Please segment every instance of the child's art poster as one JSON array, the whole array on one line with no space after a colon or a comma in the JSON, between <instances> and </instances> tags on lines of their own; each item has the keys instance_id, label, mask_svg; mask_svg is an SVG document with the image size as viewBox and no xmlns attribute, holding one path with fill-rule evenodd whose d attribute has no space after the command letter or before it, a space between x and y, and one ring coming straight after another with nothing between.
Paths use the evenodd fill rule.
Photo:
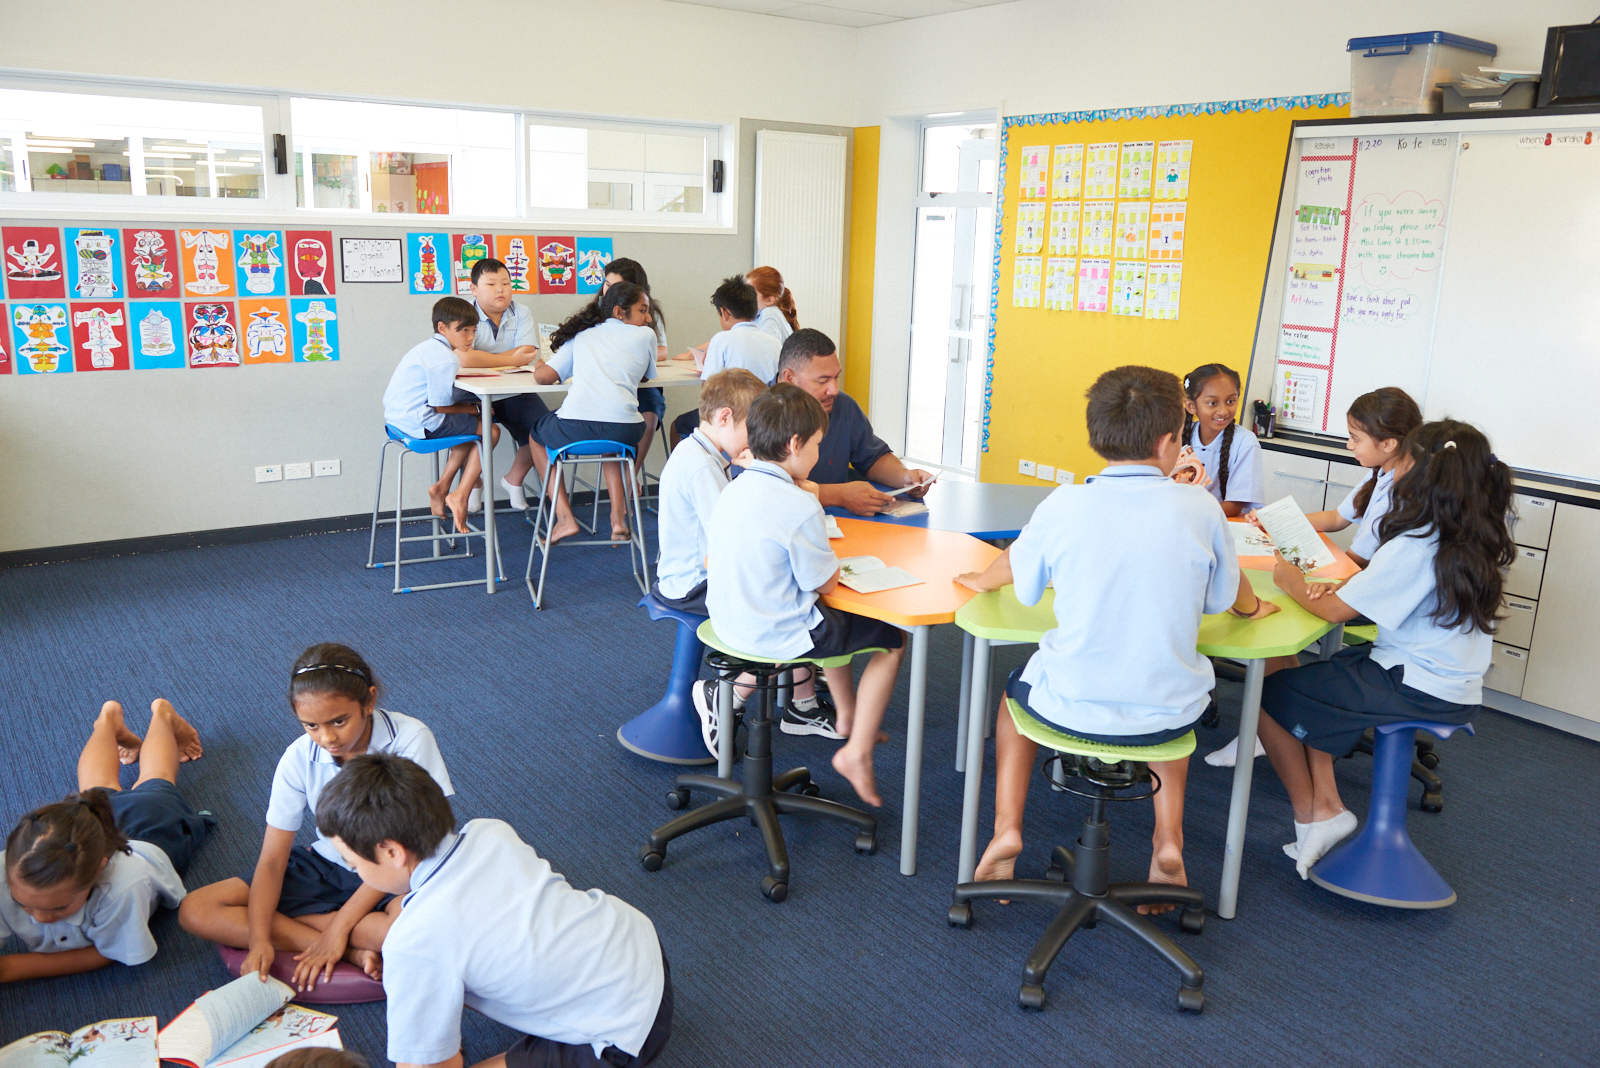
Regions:
<instances>
[{"instance_id":1,"label":"child's art poster","mask_svg":"<svg viewBox=\"0 0 1600 1068\"><path fill-rule=\"evenodd\" d=\"M1183 260L1183 242L1186 202L1158 202L1152 206L1148 244L1148 259L1153 262L1170 262Z\"/></svg>"},{"instance_id":2,"label":"child's art poster","mask_svg":"<svg viewBox=\"0 0 1600 1068\"><path fill-rule=\"evenodd\" d=\"M409 290L412 295L446 295L450 293L449 261L449 235L445 233L408 233L406 238L407 246L407 266Z\"/></svg>"},{"instance_id":3,"label":"child's art poster","mask_svg":"<svg viewBox=\"0 0 1600 1068\"><path fill-rule=\"evenodd\" d=\"M123 273L118 231L114 229L67 228L64 232L65 253L69 279L68 294L73 299L116 299L123 296Z\"/></svg>"},{"instance_id":4,"label":"child's art poster","mask_svg":"<svg viewBox=\"0 0 1600 1068\"><path fill-rule=\"evenodd\" d=\"M576 242L577 268L577 292L581 294L596 294L602 291L607 267L614 258L613 238L578 238Z\"/></svg>"},{"instance_id":5,"label":"child's art poster","mask_svg":"<svg viewBox=\"0 0 1600 1068\"><path fill-rule=\"evenodd\" d=\"M238 307L244 334L242 360L245 366L273 363L286 363L294 361L290 349L291 320L289 300L283 299L253 299L241 298Z\"/></svg>"},{"instance_id":6,"label":"child's art poster","mask_svg":"<svg viewBox=\"0 0 1600 1068\"><path fill-rule=\"evenodd\" d=\"M182 368L186 366L183 342L184 314L182 303L175 300L133 302L128 306L130 315L129 337L131 345L133 370L141 370Z\"/></svg>"},{"instance_id":7,"label":"child's art poster","mask_svg":"<svg viewBox=\"0 0 1600 1068\"><path fill-rule=\"evenodd\" d=\"M1182 265L1177 263L1161 263L1151 262L1146 275L1145 319L1177 320L1179 316L1180 293Z\"/></svg>"},{"instance_id":8,"label":"child's art poster","mask_svg":"<svg viewBox=\"0 0 1600 1068\"><path fill-rule=\"evenodd\" d=\"M1025 308L1038 308L1040 304L1041 278L1043 266L1041 256L1019 256L1014 259L1013 298L1013 306Z\"/></svg>"},{"instance_id":9,"label":"child's art poster","mask_svg":"<svg viewBox=\"0 0 1600 1068\"><path fill-rule=\"evenodd\" d=\"M67 304L56 302L15 303L10 306L15 358L18 374L38 374L67 373L73 370L70 347L71 337Z\"/></svg>"},{"instance_id":10,"label":"child's art poster","mask_svg":"<svg viewBox=\"0 0 1600 1068\"><path fill-rule=\"evenodd\" d=\"M1115 315L1143 318L1146 277L1146 264L1138 261L1116 261L1112 282L1111 311Z\"/></svg>"},{"instance_id":11,"label":"child's art poster","mask_svg":"<svg viewBox=\"0 0 1600 1068\"><path fill-rule=\"evenodd\" d=\"M287 290L284 267L285 236L282 232L270 230L235 230L233 234L237 253L236 265L240 296L261 297L283 297Z\"/></svg>"},{"instance_id":12,"label":"child's art poster","mask_svg":"<svg viewBox=\"0 0 1600 1068\"><path fill-rule=\"evenodd\" d=\"M1111 261L1107 259L1079 259L1076 305L1078 311L1103 312L1108 308L1111 267Z\"/></svg>"},{"instance_id":13,"label":"child's art poster","mask_svg":"<svg viewBox=\"0 0 1600 1068\"><path fill-rule=\"evenodd\" d=\"M1015 242L1015 252L1020 255L1036 255L1043 250L1048 210L1048 204L1043 201L1023 201L1018 204L1017 208Z\"/></svg>"},{"instance_id":14,"label":"child's art poster","mask_svg":"<svg viewBox=\"0 0 1600 1068\"><path fill-rule=\"evenodd\" d=\"M70 307L75 370L79 371L126 370L131 366L127 327L128 321L126 307L122 302L73 303Z\"/></svg>"},{"instance_id":15,"label":"child's art poster","mask_svg":"<svg viewBox=\"0 0 1600 1068\"><path fill-rule=\"evenodd\" d=\"M513 293L538 293L537 269L534 262L538 245L538 237L530 234L497 235L496 240L500 260L504 263L511 281Z\"/></svg>"},{"instance_id":16,"label":"child's art poster","mask_svg":"<svg viewBox=\"0 0 1600 1068\"><path fill-rule=\"evenodd\" d=\"M335 292L335 273L333 257L333 243L331 231L291 231L284 233L286 255L290 258L290 265L287 269L288 291L291 296L331 295Z\"/></svg>"},{"instance_id":17,"label":"child's art poster","mask_svg":"<svg viewBox=\"0 0 1600 1068\"><path fill-rule=\"evenodd\" d=\"M1152 191L1152 172L1155 154L1155 143L1151 141L1121 143L1118 196L1136 199L1149 198Z\"/></svg>"},{"instance_id":18,"label":"child's art poster","mask_svg":"<svg viewBox=\"0 0 1600 1068\"><path fill-rule=\"evenodd\" d=\"M488 258L496 258L496 241L494 235L472 234L452 234L451 238L452 262L454 273L456 295L470 297L471 273L472 267L481 260Z\"/></svg>"},{"instance_id":19,"label":"child's art poster","mask_svg":"<svg viewBox=\"0 0 1600 1068\"><path fill-rule=\"evenodd\" d=\"M1053 165L1052 198L1060 200L1075 199L1081 196L1083 181L1085 150L1084 143L1054 146Z\"/></svg>"},{"instance_id":20,"label":"child's art poster","mask_svg":"<svg viewBox=\"0 0 1600 1068\"><path fill-rule=\"evenodd\" d=\"M1157 201L1166 200L1182 201L1187 200L1193 140L1177 141L1163 141L1158 144L1154 174L1154 197Z\"/></svg>"},{"instance_id":21,"label":"child's art poster","mask_svg":"<svg viewBox=\"0 0 1600 1068\"><path fill-rule=\"evenodd\" d=\"M175 230L136 228L125 228L122 237L127 295L135 299L180 297L180 270L178 254L178 241Z\"/></svg>"},{"instance_id":22,"label":"child's art poster","mask_svg":"<svg viewBox=\"0 0 1600 1068\"><path fill-rule=\"evenodd\" d=\"M1120 201L1117 205L1117 212L1114 256L1120 259L1145 259L1151 207L1150 202L1141 201Z\"/></svg>"},{"instance_id":23,"label":"child's art poster","mask_svg":"<svg viewBox=\"0 0 1600 1068\"><path fill-rule=\"evenodd\" d=\"M1050 145L1023 147L1020 152L1021 175L1019 197L1023 199L1041 199L1049 196L1050 170Z\"/></svg>"},{"instance_id":24,"label":"child's art poster","mask_svg":"<svg viewBox=\"0 0 1600 1068\"><path fill-rule=\"evenodd\" d=\"M539 281L539 292L543 294L574 294L578 292L576 275L577 259L575 238L568 236L542 236L538 237L537 266Z\"/></svg>"},{"instance_id":25,"label":"child's art poster","mask_svg":"<svg viewBox=\"0 0 1600 1068\"><path fill-rule=\"evenodd\" d=\"M1075 200L1051 203L1048 249L1051 256L1076 256L1078 252L1081 210L1081 203Z\"/></svg>"},{"instance_id":26,"label":"child's art poster","mask_svg":"<svg viewBox=\"0 0 1600 1068\"><path fill-rule=\"evenodd\" d=\"M224 230L179 230L178 234L182 248L184 296L219 300L235 296L232 232Z\"/></svg>"},{"instance_id":27,"label":"child's art poster","mask_svg":"<svg viewBox=\"0 0 1600 1068\"><path fill-rule=\"evenodd\" d=\"M1063 311L1074 311L1074 297L1077 265L1074 257L1052 257L1047 260L1045 275L1044 305L1048 310Z\"/></svg>"},{"instance_id":28,"label":"child's art poster","mask_svg":"<svg viewBox=\"0 0 1600 1068\"><path fill-rule=\"evenodd\" d=\"M1078 247L1080 255L1092 257L1108 257L1112 255L1115 242L1115 201L1087 201L1083 202L1080 239Z\"/></svg>"},{"instance_id":29,"label":"child's art poster","mask_svg":"<svg viewBox=\"0 0 1600 1068\"><path fill-rule=\"evenodd\" d=\"M232 367L240 366L241 358L235 305L230 302L193 302L185 304L185 322L189 368Z\"/></svg>"},{"instance_id":30,"label":"child's art poster","mask_svg":"<svg viewBox=\"0 0 1600 1068\"><path fill-rule=\"evenodd\" d=\"M61 231L54 227L0 227L0 245L3 249L7 295L14 301L61 299L66 295L63 261Z\"/></svg>"},{"instance_id":31,"label":"child's art poster","mask_svg":"<svg viewBox=\"0 0 1600 1068\"><path fill-rule=\"evenodd\" d=\"M299 298L291 300L293 340L294 362L331 362L339 360L336 302L332 299Z\"/></svg>"},{"instance_id":32,"label":"child's art poster","mask_svg":"<svg viewBox=\"0 0 1600 1068\"><path fill-rule=\"evenodd\" d=\"M1086 199L1099 199L1115 197L1117 189L1118 158L1120 142L1087 144L1086 149L1083 182L1083 194Z\"/></svg>"},{"instance_id":33,"label":"child's art poster","mask_svg":"<svg viewBox=\"0 0 1600 1068\"><path fill-rule=\"evenodd\" d=\"M10 345L8 341L9 330L0 328L0 375L12 374L12 362L10 356ZM6 309L4 304L0 304L0 316L4 315Z\"/></svg>"}]
</instances>

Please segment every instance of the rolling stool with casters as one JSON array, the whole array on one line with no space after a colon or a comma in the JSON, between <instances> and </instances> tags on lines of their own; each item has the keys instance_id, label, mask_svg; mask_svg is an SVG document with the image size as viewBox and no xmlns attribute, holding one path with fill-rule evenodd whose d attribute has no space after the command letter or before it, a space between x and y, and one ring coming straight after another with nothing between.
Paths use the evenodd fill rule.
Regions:
<instances>
[{"instance_id":1,"label":"rolling stool with casters","mask_svg":"<svg viewBox=\"0 0 1600 1068\"><path fill-rule=\"evenodd\" d=\"M1439 813L1443 810L1442 781L1434 771L1439 763L1439 757L1435 751L1433 739L1420 730L1415 736L1415 753L1410 770L1410 776L1421 784L1423 789L1420 804L1421 811ZM1377 625L1346 625L1343 630L1346 645L1366 644L1376 641ZM1374 730L1367 729L1351 754L1358 752L1373 756L1375 747Z\"/></svg>"},{"instance_id":2,"label":"rolling stool with casters","mask_svg":"<svg viewBox=\"0 0 1600 1068\"><path fill-rule=\"evenodd\" d=\"M1309 871L1310 880L1335 893L1367 902L1396 908L1427 909L1447 907L1455 902L1456 894L1412 843L1405 824L1414 732L1427 730L1443 740L1458 730L1474 735L1472 724L1444 724L1418 720L1379 725L1375 730L1374 763L1371 799L1366 821L1357 835L1333 848Z\"/></svg>"},{"instance_id":3,"label":"rolling stool with casters","mask_svg":"<svg viewBox=\"0 0 1600 1068\"><path fill-rule=\"evenodd\" d=\"M822 660L800 659L775 663L737 652L720 640L708 620L699 627L698 637L711 650L706 659L719 676L721 690L731 693L732 681L746 672L756 677L756 688L744 710L744 724L747 734L742 783L729 778L696 774L679 775L667 797L669 808L686 808L692 791L704 791L719 798L656 829L640 852L641 866L652 872L662 868L667 843L696 829L747 816L758 828L767 851L769 868L761 884L762 894L776 903L786 899L791 869L778 815L805 815L853 825L857 830L854 847L861 854L875 853L877 821L872 815L823 798L805 766L772 775L771 735L775 691L788 686L787 674L797 665L828 667L847 665L853 656L881 650L865 648L853 654ZM730 748L735 726L726 720L720 726L723 749Z\"/></svg>"},{"instance_id":4,"label":"rolling stool with casters","mask_svg":"<svg viewBox=\"0 0 1600 1068\"><path fill-rule=\"evenodd\" d=\"M673 619L678 625L671 673L665 694L656 704L620 727L617 732L618 742L632 752L651 759L674 764L699 765L714 763L717 758L708 754L691 691L699 678L699 666L705 648L696 631L708 618L670 608L651 593L640 600L639 606L647 609L652 620Z\"/></svg>"},{"instance_id":5,"label":"rolling stool with casters","mask_svg":"<svg viewBox=\"0 0 1600 1068\"><path fill-rule=\"evenodd\" d=\"M393 426L385 424L386 439L380 449L380 466L369 543L368 569L394 568L395 578L393 593L397 594L481 584L488 588L488 578L448 582L417 586L402 586L402 564L417 565L472 557L471 539L485 537L482 527L464 533L446 529L448 519L429 514L408 518L403 515L405 457L409 454L432 456L434 482L440 477L439 454L465 443L482 447L476 434L428 439L409 437ZM400 449L397 465L395 509L394 516L380 518L382 488L389 449L398 445ZM395 535L394 558L390 561L375 561L377 527L393 523ZM431 543L432 555L402 559L402 544L421 541ZM403 524L431 521L431 534L403 536ZM462 552L441 553L440 542L450 542L452 549L458 540L463 543ZM494 565L500 582L505 582L497 545L494 552Z\"/></svg>"},{"instance_id":6,"label":"rolling stool with casters","mask_svg":"<svg viewBox=\"0 0 1600 1068\"><path fill-rule=\"evenodd\" d=\"M644 539L644 530L635 481L634 448L619 442L600 440L586 440L566 445L549 451L550 463L533 521L534 535L529 552L525 581L536 608L541 610L546 573L553 544L568 546L624 544L606 539L577 540L569 537L557 544L550 541L556 521L555 502L556 487L561 485L563 468L586 463L598 464L613 462L621 464L631 532L628 542L633 576L643 594L649 594L650 582ZM536 586L532 574L535 554L542 554L539 578Z\"/></svg>"},{"instance_id":7,"label":"rolling stool with casters","mask_svg":"<svg viewBox=\"0 0 1600 1068\"><path fill-rule=\"evenodd\" d=\"M1178 1008L1199 1013L1204 1007L1203 971L1175 941L1135 908L1141 905L1163 904L1181 907L1180 926L1184 932L1198 934L1204 929L1204 896L1198 889L1153 883L1109 883L1110 828L1106 816L1107 803L1144 800L1160 790L1160 780L1149 772L1147 763L1176 760L1191 754L1196 746L1193 731L1174 741L1146 747L1117 746L1078 738L1041 726L1008 698L1006 703L1020 734L1059 754L1045 764L1058 763L1064 775L1049 775L1053 783L1092 802L1074 849L1054 848L1047 879L970 882L957 885L947 919L952 926L971 927L973 900L999 898L1057 905L1058 911L1025 961L1018 1001L1023 1009L1043 1008L1045 975L1066 943L1078 931L1105 921L1134 935L1176 968L1181 975ZM1079 778L1090 787L1085 791L1066 784ZM1128 794L1156 778L1147 791Z\"/></svg>"}]
</instances>

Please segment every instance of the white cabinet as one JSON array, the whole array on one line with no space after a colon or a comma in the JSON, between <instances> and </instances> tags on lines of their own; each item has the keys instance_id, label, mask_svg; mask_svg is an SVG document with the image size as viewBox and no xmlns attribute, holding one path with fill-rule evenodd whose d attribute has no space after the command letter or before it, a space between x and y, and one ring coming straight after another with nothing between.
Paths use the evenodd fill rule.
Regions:
<instances>
[{"instance_id":1,"label":"white cabinet","mask_svg":"<svg viewBox=\"0 0 1600 1068\"><path fill-rule=\"evenodd\" d=\"M1358 464L1330 461L1325 503L1325 510L1336 510L1351 490L1366 482L1372 473ZM1350 524L1342 530L1328 533L1328 537L1342 549L1347 551L1359 528L1359 521Z\"/></svg>"},{"instance_id":2,"label":"white cabinet","mask_svg":"<svg viewBox=\"0 0 1600 1068\"><path fill-rule=\"evenodd\" d=\"M1525 675L1529 654L1527 650L1506 645L1497 641L1493 645L1491 665L1484 677L1483 686L1514 696L1521 696L1525 685Z\"/></svg>"},{"instance_id":3,"label":"white cabinet","mask_svg":"<svg viewBox=\"0 0 1600 1068\"><path fill-rule=\"evenodd\" d=\"M1514 517L1512 527L1515 540L1518 544L1542 549L1548 547L1556 501L1549 498L1539 497L1517 492L1514 496Z\"/></svg>"},{"instance_id":4,"label":"white cabinet","mask_svg":"<svg viewBox=\"0 0 1600 1068\"><path fill-rule=\"evenodd\" d=\"M1504 592L1509 595L1525 598L1539 599L1541 583L1546 564L1546 550L1518 544L1514 561L1506 573Z\"/></svg>"},{"instance_id":5,"label":"white cabinet","mask_svg":"<svg viewBox=\"0 0 1600 1068\"><path fill-rule=\"evenodd\" d=\"M1270 503L1291 495L1305 513L1323 511L1329 464L1327 460L1263 449L1264 503Z\"/></svg>"},{"instance_id":6,"label":"white cabinet","mask_svg":"<svg viewBox=\"0 0 1600 1068\"><path fill-rule=\"evenodd\" d=\"M1547 579L1540 592L1532 642L1521 698L1591 720L1600 721L1600 629L1598 625L1600 598L1600 509L1563 503L1555 509L1549 535L1547 558L1538 562Z\"/></svg>"}]
</instances>

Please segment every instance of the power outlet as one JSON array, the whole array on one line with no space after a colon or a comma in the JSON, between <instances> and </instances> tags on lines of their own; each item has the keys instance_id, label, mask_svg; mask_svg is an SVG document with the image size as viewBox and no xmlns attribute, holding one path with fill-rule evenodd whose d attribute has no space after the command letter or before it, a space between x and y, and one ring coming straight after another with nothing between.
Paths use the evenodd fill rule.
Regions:
<instances>
[{"instance_id":1,"label":"power outlet","mask_svg":"<svg viewBox=\"0 0 1600 1068\"><path fill-rule=\"evenodd\" d=\"M1056 483L1060 485L1071 485L1074 481L1074 473L1063 469L1057 469L1055 476Z\"/></svg>"},{"instance_id":2,"label":"power outlet","mask_svg":"<svg viewBox=\"0 0 1600 1068\"><path fill-rule=\"evenodd\" d=\"M334 476L338 476L341 470L339 460L325 460L314 462L314 475L317 477Z\"/></svg>"},{"instance_id":3,"label":"power outlet","mask_svg":"<svg viewBox=\"0 0 1600 1068\"><path fill-rule=\"evenodd\" d=\"M1032 476L1035 474L1036 466L1034 462L1030 460L1019 460L1019 473L1023 475Z\"/></svg>"},{"instance_id":4,"label":"power outlet","mask_svg":"<svg viewBox=\"0 0 1600 1068\"><path fill-rule=\"evenodd\" d=\"M255 468L255 481L259 483L279 481L283 481L283 471L281 465L275 465L259 466Z\"/></svg>"},{"instance_id":5,"label":"power outlet","mask_svg":"<svg viewBox=\"0 0 1600 1068\"><path fill-rule=\"evenodd\" d=\"M308 461L304 463L293 463L284 465L284 477L288 480L308 479L312 477L311 465Z\"/></svg>"},{"instance_id":6,"label":"power outlet","mask_svg":"<svg viewBox=\"0 0 1600 1068\"><path fill-rule=\"evenodd\" d=\"M1054 480L1055 476L1055 469L1052 465L1038 464L1036 468L1037 478L1048 482Z\"/></svg>"}]
</instances>

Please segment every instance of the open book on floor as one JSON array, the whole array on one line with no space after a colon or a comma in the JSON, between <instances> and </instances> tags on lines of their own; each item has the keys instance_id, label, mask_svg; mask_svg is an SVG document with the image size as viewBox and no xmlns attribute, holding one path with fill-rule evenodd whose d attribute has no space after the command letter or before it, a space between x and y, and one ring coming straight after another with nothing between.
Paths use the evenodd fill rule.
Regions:
<instances>
[{"instance_id":1,"label":"open book on floor","mask_svg":"<svg viewBox=\"0 0 1600 1068\"><path fill-rule=\"evenodd\" d=\"M841 584L858 593L868 594L921 584L925 581L898 567L887 566L880 558L872 556L857 556L840 559Z\"/></svg>"},{"instance_id":2,"label":"open book on floor","mask_svg":"<svg viewBox=\"0 0 1600 1068\"><path fill-rule=\"evenodd\" d=\"M62 1032L42 1032L21 1038L0 1049L0 1068L157 1068L156 1017L147 1016L123 1019L104 1020L83 1027L69 1034Z\"/></svg>"},{"instance_id":3,"label":"open book on floor","mask_svg":"<svg viewBox=\"0 0 1600 1068\"><path fill-rule=\"evenodd\" d=\"M305 1047L342 1048L333 1015L289 1004L295 992L283 982L269 977L264 984L253 972L205 994L158 1033L157 1044L160 1060L177 1062L190 1068L261 1068L288 1051Z\"/></svg>"}]
</instances>

